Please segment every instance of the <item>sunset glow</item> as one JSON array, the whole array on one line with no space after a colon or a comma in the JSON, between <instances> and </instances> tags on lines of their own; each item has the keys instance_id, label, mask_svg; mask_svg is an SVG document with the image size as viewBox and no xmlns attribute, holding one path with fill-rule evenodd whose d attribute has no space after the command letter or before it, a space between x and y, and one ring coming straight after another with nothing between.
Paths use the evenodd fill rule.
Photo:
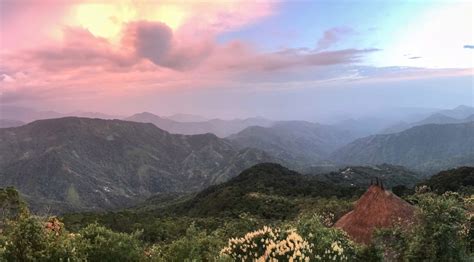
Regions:
<instances>
[{"instance_id":1,"label":"sunset glow","mask_svg":"<svg viewBox=\"0 0 474 262\"><path fill-rule=\"evenodd\" d=\"M1 2L1 99L4 104L70 111L82 109L85 101L90 101L91 110L115 111L118 104L123 105L119 111L125 113L146 110L176 112L181 110L215 114L215 110L207 108L209 97L233 101L229 107L218 114L224 116L243 116L259 109L241 107L250 93L256 92L252 99L262 98L269 92L282 99L286 96L282 90L322 99L324 93L339 92L337 88L351 85L366 86L395 81L406 88L414 81L433 81L437 78L455 78L464 83L462 92L469 90L473 72L473 49L468 47L473 45L472 3L465 1L427 1L393 4L377 2L349 1L347 8L325 1L303 2L251 1L45 1L8 1ZM197 98L192 104L178 102L190 89ZM163 100L175 99L176 107L162 106ZM271 116L278 115L280 108L267 109L263 110ZM317 109L307 104L308 113Z\"/></svg>"}]
</instances>

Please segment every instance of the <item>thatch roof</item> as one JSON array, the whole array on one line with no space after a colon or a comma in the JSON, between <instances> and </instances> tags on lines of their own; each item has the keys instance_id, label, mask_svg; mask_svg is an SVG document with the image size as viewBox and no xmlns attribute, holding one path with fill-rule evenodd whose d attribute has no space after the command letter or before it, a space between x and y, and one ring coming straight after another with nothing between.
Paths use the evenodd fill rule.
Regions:
<instances>
[{"instance_id":1,"label":"thatch roof","mask_svg":"<svg viewBox=\"0 0 474 262\"><path fill-rule=\"evenodd\" d=\"M356 204L354 210L346 214L337 221L334 226L343 229L355 242L367 244L370 243L373 233L375 229L392 227L397 221L408 224L414 221L414 216L415 208L411 205L391 192L383 189L383 185L378 183L374 185L371 185L367 191L363 194Z\"/></svg>"}]
</instances>

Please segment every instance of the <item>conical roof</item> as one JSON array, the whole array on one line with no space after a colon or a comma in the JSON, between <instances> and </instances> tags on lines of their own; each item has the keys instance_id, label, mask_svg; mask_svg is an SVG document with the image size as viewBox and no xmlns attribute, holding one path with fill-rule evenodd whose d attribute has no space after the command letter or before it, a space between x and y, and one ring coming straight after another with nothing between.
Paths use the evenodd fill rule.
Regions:
<instances>
[{"instance_id":1,"label":"conical roof","mask_svg":"<svg viewBox=\"0 0 474 262\"><path fill-rule=\"evenodd\" d=\"M337 221L334 226L335 227L343 229L354 241L367 244L370 243L374 230L380 228L388 228L393 226L398 221L405 223L410 223L414 221L415 208L411 205L391 192L383 189L382 185L377 184L375 185L371 185L356 203L354 210L346 214Z\"/></svg>"}]
</instances>

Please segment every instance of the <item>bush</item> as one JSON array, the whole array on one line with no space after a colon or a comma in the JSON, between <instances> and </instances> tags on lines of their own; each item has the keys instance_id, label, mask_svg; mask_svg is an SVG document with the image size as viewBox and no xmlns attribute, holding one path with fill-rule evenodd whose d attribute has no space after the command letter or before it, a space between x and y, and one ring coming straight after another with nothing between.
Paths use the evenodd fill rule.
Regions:
<instances>
[{"instance_id":1,"label":"bush","mask_svg":"<svg viewBox=\"0 0 474 262\"><path fill-rule=\"evenodd\" d=\"M62 225L55 219L51 219L46 223L38 217L26 217L16 221L10 221L0 248L3 258L8 261L80 261L84 259L83 255L75 248L79 243L74 235L67 234ZM47 227L54 224L54 228Z\"/></svg>"},{"instance_id":2,"label":"bush","mask_svg":"<svg viewBox=\"0 0 474 262\"><path fill-rule=\"evenodd\" d=\"M377 233L376 237L381 247L385 252L385 256L395 260L424 261L467 261L469 254L469 245L471 233L470 224L465 207L464 201L457 193L447 192L440 196L427 192L416 194L411 200L418 204L419 209L417 215L417 224L411 227L401 226L397 226L389 230L383 230Z\"/></svg>"},{"instance_id":3,"label":"bush","mask_svg":"<svg viewBox=\"0 0 474 262\"><path fill-rule=\"evenodd\" d=\"M321 221L321 217L317 215L313 215L308 217L302 218L297 222L297 231L313 246L313 254L310 260L321 260L325 261L329 260L336 261L354 260L356 253L356 246L347 236L344 231L334 228L329 228L323 225Z\"/></svg>"},{"instance_id":4,"label":"bush","mask_svg":"<svg viewBox=\"0 0 474 262\"><path fill-rule=\"evenodd\" d=\"M148 257L153 261L207 261L214 261L216 258L220 248L224 243L220 239L220 237L215 234L208 235L205 231L199 231L192 223L184 236L170 243L171 244L154 245L146 252Z\"/></svg>"},{"instance_id":5,"label":"bush","mask_svg":"<svg viewBox=\"0 0 474 262\"><path fill-rule=\"evenodd\" d=\"M88 261L140 261L144 259L144 255L142 245L138 238L140 233L129 234L123 233L118 233L97 224L92 224L79 231L79 234L82 239L82 241L78 247L86 256Z\"/></svg>"},{"instance_id":6,"label":"bush","mask_svg":"<svg viewBox=\"0 0 474 262\"><path fill-rule=\"evenodd\" d=\"M418 196L418 205L420 208L419 221L411 240L408 257L415 260L425 260L452 261L461 261L466 259L467 236L463 234L463 230L468 222L462 198L455 193L447 192L440 196L429 193Z\"/></svg>"},{"instance_id":7,"label":"bush","mask_svg":"<svg viewBox=\"0 0 474 262\"><path fill-rule=\"evenodd\" d=\"M221 250L221 255L229 257L235 261L289 261L309 261L312 251L311 245L305 240L294 230L283 231L279 229L273 229L266 226L259 230L247 233L243 238L232 238L228 241L228 245Z\"/></svg>"},{"instance_id":8,"label":"bush","mask_svg":"<svg viewBox=\"0 0 474 262\"><path fill-rule=\"evenodd\" d=\"M251 232L240 238L230 238L227 246L221 250L221 255L238 261L316 261L382 261L382 255L380 249L374 246L361 246L357 245L349 239L345 232L341 230L324 226L319 215L314 215L301 218L290 226L296 227L289 230L273 229L269 227L263 227L263 229Z\"/></svg>"}]
</instances>

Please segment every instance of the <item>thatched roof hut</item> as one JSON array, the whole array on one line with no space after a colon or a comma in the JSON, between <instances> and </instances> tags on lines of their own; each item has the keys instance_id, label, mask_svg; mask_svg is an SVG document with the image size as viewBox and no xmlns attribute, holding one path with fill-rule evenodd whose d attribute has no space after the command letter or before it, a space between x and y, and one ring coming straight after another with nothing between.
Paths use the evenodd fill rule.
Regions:
<instances>
[{"instance_id":1,"label":"thatched roof hut","mask_svg":"<svg viewBox=\"0 0 474 262\"><path fill-rule=\"evenodd\" d=\"M377 181L377 183L370 186L368 190L363 194L356 204L354 210L346 214L337 221L334 226L343 229L355 242L367 244L371 241L374 230L381 228L390 228L398 221L409 224L414 223L414 218L415 208L411 205L391 192L384 189L382 184Z\"/></svg>"}]
</instances>

